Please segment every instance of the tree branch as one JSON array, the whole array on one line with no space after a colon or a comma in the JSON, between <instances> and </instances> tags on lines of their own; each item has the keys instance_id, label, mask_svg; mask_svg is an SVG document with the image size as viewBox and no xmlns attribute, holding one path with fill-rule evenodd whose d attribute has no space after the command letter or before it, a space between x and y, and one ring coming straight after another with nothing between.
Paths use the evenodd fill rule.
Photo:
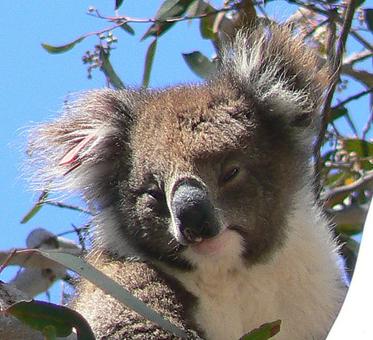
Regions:
<instances>
[{"instance_id":1,"label":"tree branch","mask_svg":"<svg viewBox=\"0 0 373 340\"><path fill-rule=\"evenodd\" d=\"M304 3L300 1L293 1L301 7L303 7L310 10L322 15L326 17L329 17L329 11L320 8L315 6L315 5L308 3ZM360 35L356 32L351 30L350 34L362 45L367 49L373 52L373 46L368 42ZM344 24L345 20L346 19L342 19L338 16L337 15L336 19L339 24ZM354 3L353 11L355 12L356 8L356 5L357 1L353 1Z\"/></svg>"},{"instance_id":2,"label":"tree branch","mask_svg":"<svg viewBox=\"0 0 373 340\"><path fill-rule=\"evenodd\" d=\"M348 185L343 186L328 190L321 195L321 200L324 201L324 205L328 208L330 208L340 201L339 200L348 194L358 190L365 189L370 189L373 184L373 170L366 172L366 174L354 182Z\"/></svg>"},{"instance_id":3,"label":"tree branch","mask_svg":"<svg viewBox=\"0 0 373 340\"><path fill-rule=\"evenodd\" d=\"M373 74L370 73L364 70L354 70L351 64L344 64L341 69L342 73L343 73L354 78L365 86L369 88L373 88Z\"/></svg>"},{"instance_id":4,"label":"tree branch","mask_svg":"<svg viewBox=\"0 0 373 340\"><path fill-rule=\"evenodd\" d=\"M92 14L91 15L101 19L107 20L111 22L116 22L120 26L126 23L170 23L183 21L187 21L197 19L201 19L206 17L213 16L222 12L226 12L234 10L237 6L231 6L229 7L225 7L197 15L189 16L181 16L164 19L150 18L138 18L126 16L107 16L101 15L96 9L95 11L96 15Z\"/></svg>"},{"instance_id":5,"label":"tree branch","mask_svg":"<svg viewBox=\"0 0 373 340\"><path fill-rule=\"evenodd\" d=\"M373 92L373 88L370 88L366 90L349 97L346 99L340 102L332 108L332 110L336 110L344 106L348 103L354 100L356 100L360 98L365 95L369 94L369 93Z\"/></svg>"},{"instance_id":6,"label":"tree branch","mask_svg":"<svg viewBox=\"0 0 373 340\"><path fill-rule=\"evenodd\" d=\"M47 200L42 203L49 205L72 210L85 213L85 214L92 215L92 214L89 210L82 208L78 206L68 204L57 201Z\"/></svg>"},{"instance_id":7,"label":"tree branch","mask_svg":"<svg viewBox=\"0 0 373 340\"><path fill-rule=\"evenodd\" d=\"M338 41L334 60L332 66L332 78L326 96L321 114L321 129L314 147L315 163L315 188L317 197L319 197L321 185L321 148L327 128L328 122L328 117L332 100L340 74L343 55L348 35L351 27L353 16L355 12L357 0L350 0L347 6L341 31Z\"/></svg>"},{"instance_id":8,"label":"tree branch","mask_svg":"<svg viewBox=\"0 0 373 340\"><path fill-rule=\"evenodd\" d=\"M351 55L345 58L344 59L343 64L346 65L352 65L358 62L365 60L365 59L373 56L373 52L368 50L364 50L364 51L359 52L351 54Z\"/></svg>"}]
</instances>

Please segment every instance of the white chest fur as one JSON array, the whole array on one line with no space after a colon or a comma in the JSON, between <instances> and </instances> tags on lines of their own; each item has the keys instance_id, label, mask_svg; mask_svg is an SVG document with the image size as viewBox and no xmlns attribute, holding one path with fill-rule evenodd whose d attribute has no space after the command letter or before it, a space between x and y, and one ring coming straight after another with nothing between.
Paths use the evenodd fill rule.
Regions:
<instances>
[{"instance_id":1,"label":"white chest fur","mask_svg":"<svg viewBox=\"0 0 373 340\"><path fill-rule=\"evenodd\" d=\"M222 258L196 258L192 252L187 252L186 256L198 263L198 269L192 273L173 273L191 293L197 297L199 302L193 314L196 321L205 332L207 340L237 340L244 334L266 322L282 320L281 332L274 339L293 340L320 339L325 338L338 312L344 297L344 290L336 250L325 223L315 208L304 205L289 218L289 234L284 246L273 258L265 263L246 268L239 258L240 246L239 238L231 240L227 248L227 255Z\"/></svg>"}]
</instances>

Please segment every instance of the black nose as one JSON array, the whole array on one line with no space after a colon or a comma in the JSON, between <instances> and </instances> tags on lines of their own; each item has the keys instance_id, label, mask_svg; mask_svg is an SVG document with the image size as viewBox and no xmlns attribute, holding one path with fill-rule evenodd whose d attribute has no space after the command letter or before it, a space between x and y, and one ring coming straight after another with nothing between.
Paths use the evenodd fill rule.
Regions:
<instances>
[{"instance_id":1,"label":"black nose","mask_svg":"<svg viewBox=\"0 0 373 340\"><path fill-rule=\"evenodd\" d=\"M195 180L184 180L178 183L172 197L172 209L176 224L184 238L189 242L196 242L206 238L210 238L217 235L219 231L219 227L214 214L214 209L210 200L209 199L206 189Z\"/></svg>"}]
</instances>

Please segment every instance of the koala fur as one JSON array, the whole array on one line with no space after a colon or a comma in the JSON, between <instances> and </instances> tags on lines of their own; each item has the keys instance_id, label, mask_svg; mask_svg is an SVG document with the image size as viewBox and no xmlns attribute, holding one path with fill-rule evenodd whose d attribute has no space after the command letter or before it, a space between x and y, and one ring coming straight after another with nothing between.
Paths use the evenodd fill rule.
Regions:
<instances>
[{"instance_id":1,"label":"koala fur","mask_svg":"<svg viewBox=\"0 0 373 340\"><path fill-rule=\"evenodd\" d=\"M231 46L226 47L217 74L206 82L151 90L142 89L102 90L88 92L66 107L63 116L34 129L31 140L32 156L37 180L55 190L80 191L94 214L94 249L88 260L181 328L197 332L201 338L216 340L235 340L263 323L282 319L281 331L275 339L325 339L343 301L344 291L336 244L313 194L313 175L310 163L313 139L319 129L319 106L328 81L327 70L318 66L316 57L285 27L259 27L252 34L239 33ZM138 316L89 283L81 282L73 306L85 316L99 339L172 339L172 335Z\"/></svg>"}]
</instances>

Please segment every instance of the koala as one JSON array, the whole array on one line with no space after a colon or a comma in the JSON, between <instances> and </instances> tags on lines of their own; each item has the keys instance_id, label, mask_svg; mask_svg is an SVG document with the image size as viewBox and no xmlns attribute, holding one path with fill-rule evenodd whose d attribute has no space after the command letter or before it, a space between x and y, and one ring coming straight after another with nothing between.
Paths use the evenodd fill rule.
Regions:
<instances>
[{"instance_id":1,"label":"koala","mask_svg":"<svg viewBox=\"0 0 373 340\"><path fill-rule=\"evenodd\" d=\"M282 323L277 339L325 339L343 301L345 292L337 245L313 192L314 173L311 166L312 144L319 127L319 108L329 77L325 67L321 67L311 51L285 27L258 27L252 33L239 32L233 42L223 50L217 73L201 84L188 84L159 89L103 89L88 92L67 104L61 117L36 127L31 136L32 159L38 183L55 190L81 193L94 216L94 244L89 261L172 322L186 331L189 337L213 340L237 340L251 330L264 323L280 319ZM90 283L82 281L79 285L72 306L86 317L98 339L172 339L177 338L131 311Z\"/></svg>"}]
</instances>

